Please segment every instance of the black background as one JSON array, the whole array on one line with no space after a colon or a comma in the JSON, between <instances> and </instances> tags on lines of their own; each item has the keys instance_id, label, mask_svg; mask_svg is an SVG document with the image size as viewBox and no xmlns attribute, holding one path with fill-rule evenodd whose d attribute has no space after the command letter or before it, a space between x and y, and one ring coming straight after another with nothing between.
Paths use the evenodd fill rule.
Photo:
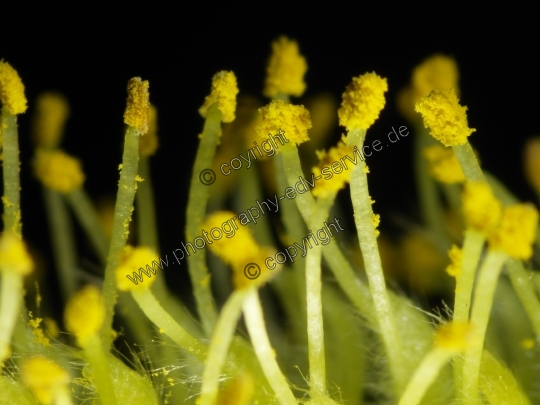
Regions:
<instances>
[{"instance_id":1,"label":"black background","mask_svg":"<svg viewBox=\"0 0 540 405\"><path fill-rule=\"evenodd\" d=\"M151 101L159 108L160 150L151 160L162 252L171 252L184 240L184 217L191 168L203 122L197 111L209 91L212 74L222 70L234 70L241 93L260 96L271 41L284 34L297 40L308 64L306 97L328 91L338 100L353 76L373 70L388 80L387 106L368 134L369 139L382 139L393 126L408 125L395 108L396 92L408 82L413 67L436 51L454 56L460 68L461 104L468 106L469 125L477 130L469 140L479 151L483 166L492 172L523 200L534 198L522 175L521 158L523 142L529 136L540 133L539 107L540 37L534 11L524 9L490 9L474 15L467 9L454 4L452 13L446 6L432 6L426 9L401 8L385 5L378 10L350 9L334 2L321 8L310 6L300 13L294 13L288 2L258 4L236 9L229 5L196 7L187 12L180 7L168 9L153 5L115 9L80 3L76 9L54 7L3 9L1 17L0 55L18 71L25 85L30 107L19 119L21 140L23 231L30 244L44 252L50 249L39 186L30 174L31 144L29 140L29 125L36 96L43 90L55 90L67 95L72 110L63 146L69 153L82 158L87 180L86 187L93 198L116 194L123 136L123 113L128 79L137 76L150 81ZM373 155L370 165L370 187L384 228L386 219L396 214L417 218L412 168L412 140L405 139ZM187 279L173 280L175 291L188 291ZM339 139L341 129L336 126L332 143Z\"/></svg>"}]
</instances>

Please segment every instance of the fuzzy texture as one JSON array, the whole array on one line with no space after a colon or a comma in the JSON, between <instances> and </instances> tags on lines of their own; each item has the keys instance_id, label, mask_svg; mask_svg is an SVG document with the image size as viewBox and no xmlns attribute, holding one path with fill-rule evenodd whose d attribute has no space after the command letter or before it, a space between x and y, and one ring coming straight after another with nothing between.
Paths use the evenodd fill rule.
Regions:
<instances>
[{"instance_id":1,"label":"fuzzy texture","mask_svg":"<svg viewBox=\"0 0 540 405\"><path fill-rule=\"evenodd\" d=\"M272 43L272 54L269 61L267 69L267 74L263 93L266 97L273 98L280 94L285 95L290 95L298 97L302 95L306 89L306 85L304 81L304 76L307 69L307 64L305 58L300 54L297 42L283 36Z\"/></svg>"},{"instance_id":2,"label":"fuzzy texture","mask_svg":"<svg viewBox=\"0 0 540 405\"><path fill-rule=\"evenodd\" d=\"M149 110L150 106L149 97L149 81L142 81L141 78L136 77L129 80L127 88L128 95L126 103L126 107L124 115L124 120L125 124L138 130L141 134L145 134L148 130Z\"/></svg>"},{"instance_id":3,"label":"fuzzy texture","mask_svg":"<svg viewBox=\"0 0 540 405\"><path fill-rule=\"evenodd\" d=\"M4 233L0 238L0 272L9 271L24 275L30 274L34 268L34 264L23 241L10 233Z\"/></svg>"},{"instance_id":4,"label":"fuzzy texture","mask_svg":"<svg viewBox=\"0 0 540 405\"><path fill-rule=\"evenodd\" d=\"M199 112L202 116L206 118L208 111L213 104L217 103L218 107L222 115L222 121L226 123L234 121L236 109L236 97L239 91L238 89L236 77L233 72L221 71L214 75L212 80L211 93L205 99L204 104L200 107Z\"/></svg>"},{"instance_id":5,"label":"fuzzy texture","mask_svg":"<svg viewBox=\"0 0 540 405\"><path fill-rule=\"evenodd\" d=\"M280 100L276 99L266 106L258 110L262 118L260 124L255 128L261 142L267 139L268 134L277 134L281 129L285 135L293 144L298 145L309 140L308 131L312 126L309 111L302 105L296 105L288 104Z\"/></svg>"},{"instance_id":6,"label":"fuzzy texture","mask_svg":"<svg viewBox=\"0 0 540 405\"><path fill-rule=\"evenodd\" d=\"M429 166L428 169L432 177L436 180L442 183L449 184L463 183L465 180L465 176L458 160L454 152L449 148L445 148L440 145L434 145L423 149L422 153L424 157L428 162Z\"/></svg>"},{"instance_id":7,"label":"fuzzy texture","mask_svg":"<svg viewBox=\"0 0 540 405\"><path fill-rule=\"evenodd\" d=\"M384 93L388 91L388 87L386 78L382 78L374 73L367 73L358 77L354 77L343 94L341 106L338 111L339 123L343 126L350 130L357 128L360 129L367 129L373 125L385 105L385 98Z\"/></svg>"},{"instance_id":8,"label":"fuzzy texture","mask_svg":"<svg viewBox=\"0 0 540 405\"><path fill-rule=\"evenodd\" d=\"M63 193L69 193L81 187L85 179L85 176L82 170L80 161L72 157L60 150L49 150L39 149L36 154L36 158L34 162L34 170L35 176L48 188Z\"/></svg>"},{"instance_id":9,"label":"fuzzy texture","mask_svg":"<svg viewBox=\"0 0 540 405\"><path fill-rule=\"evenodd\" d=\"M469 135L476 130L468 127L466 112L467 107L460 105L456 94L455 89L435 89L428 96L421 99L415 106L415 111L419 112L423 118L424 126L432 131L429 133L436 139L446 146L456 146L465 144Z\"/></svg>"},{"instance_id":10,"label":"fuzzy texture","mask_svg":"<svg viewBox=\"0 0 540 405\"><path fill-rule=\"evenodd\" d=\"M104 320L105 314L105 309L100 290L96 286L88 285L82 289L71 298L66 306L64 314L64 319L67 330L75 334L78 342L81 347L85 346L88 339L97 334Z\"/></svg>"},{"instance_id":11,"label":"fuzzy texture","mask_svg":"<svg viewBox=\"0 0 540 405\"><path fill-rule=\"evenodd\" d=\"M0 63L0 100L4 108L12 115L17 115L25 112L27 108L27 101L24 92L24 86L16 70L9 64L2 60Z\"/></svg>"},{"instance_id":12,"label":"fuzzy texture","mask_svg":"<svg viewBox=\"0 0 540 405\"><path fill-rule=\"evenodd\" d=\"M489 235L488 240L490 248L494 250L500 250L504 252L509 256L516 259L527 260L531 258L533 252L532 245L535 239L538 220L538 212L534 206L530 204L516 204L504 208L500 222L494 232Z\"/></svg>"}]
</instances>

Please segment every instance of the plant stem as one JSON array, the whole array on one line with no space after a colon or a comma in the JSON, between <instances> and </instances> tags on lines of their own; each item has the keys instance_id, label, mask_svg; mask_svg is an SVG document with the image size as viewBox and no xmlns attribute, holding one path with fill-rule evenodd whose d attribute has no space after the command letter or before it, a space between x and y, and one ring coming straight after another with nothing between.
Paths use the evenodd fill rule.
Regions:
<instances>
[{"instance_id":1,"label":"plant stem","mask_svg":"<svg viewBox=\"0 0 540 405\"><path fill-rule=\"evenodd\" d=\"M19 174L20 168L17 123L16 115L12 115L4 107L2 110L2 119L0 123L2 126L3 177L4 185L4 195L2 199L4 207L4 232L10 232L20 239L22 238L21 227L22 229L20 206L20 183Z\"/></svg>"},{"instance_id":2,"label":"plant stem","mask_svg":"<svg viewBox=\"0 0 540 405\"><path fill-rule=\"evenodd\" d=\"M125 137L123 160L115 209L112 232L103 288L103 296L106 310L104 323L101 330L101 339L105 348L109 348L112 343L112 329L114 310L117 296L115 280L115 271L118 266L119 256L126 244L133 207L134 198L137 186L136 182L136 178L138 171L139 131L132 127L128 127Z\"/></svg>"},{"instance_id":3,"label":"plant stem","mask_svg":"<svg viewBox=\"0 0 540 405\"><path fill-rule=\"evenodd\" d=\"M85 344L84 351L86 360L87 360L92 370L92 375L93 381L99 395L102 405L115 405L118 403L116 397L113 384L113 380L107 357L108 354L104 351L103 347L98 335L96 335L88 340Z\"/></svg>"},{"instance_id":4,"label":"plant stem","mask_svg":"<svg viewBox=\"0 0 540 405\"><path fill-rule=\"evenodd\" d=\"M226 358L229 347L233 338L237 323L242 311L242 306L248 290L235 290L224 305L219 317L208 349L208 353L202 379L202 385L200 401L200 405L213 405L218 395L219 381L220 373Z\"/></svg>"},{"instance_id":5,"label":"plant stem","mask_svg":"<svg viewBox=\"0 0 540 405\"><path fill-rule=\"evenodd\" d=\"M477 339L474 344L465 354L463 373L464 380L463 385L464 398L474 404L479 403L479 397L478 384L482 351L496 287L499 276L507 256L501 252L488 250L487 255L482 264L479 273L470 322L474 328Z\"/></svg>"},{"instance_id":6,"label":"plant stem","mask_svg":"<svg viewBox=\"0 0 540 405\"><path fill-rule=\"evenodd\" d=\"M380 332L389 360L391 373L394 379L395 394L399 395L405 385L407 371L403 369L403 363L400 340L395 327L395 322L385 283L372 217L371 197L369 193L365 168L365 162L361 161L358 165L353 167L350 180L351 188L351 197L358 237L373 299L376 314L380 328ZM357 129L349 132L346 143L351 146L357 146L361 151L365 137L366 130Z\"/></svg>"},{"instance_id":7,"label":"plant stem","mask_svg":"<svg viewBox=\"0 0 540 405\"><path fill-rule=\"evenodd\" d=\"M450 360L454 353L451 351L434 348L423 359L421 363L415 371L406 388L398 404L399 405L415 405L419 404L426 392L433 382L445 364Z\"/></svg>"},{"instance_id":8,"label":"plant stem","mask_svg":"<svg viewBox=\"0 0 540 405\"><path fill-rule=\"evenodd\" d=\"M465 144L452 147L455 154L459 162L463 172L467 181L474 182L481 182L485 181L484 175L475 156L471 146L469 142L466 142Z\"/></svg>"},{"instance_id":9,"label":"plant stem","mask_svg":"<svg viewBox=\"0 0 540 405\"><path fill-rule=\"evenodd\" d=\"M62 196L59 192L43 187L43 192L48 219L54 254L63 300L65 303L77 289L78 282L76 276L76 266L77 260L75 255L76 249L74 242L75 240L68 211L63 200Z\"/></svg>"},{"instance_id":10,"label":"plant stem","mask_svg":"<svg viewBox=\"0 0 540 405\"><path fill-rule=\"evenodd\" d=\"M540 303L535 293L531 278L531 277L525 270L521 261L514 259L509 259L507 263L507 267L511 282L531 323L537 342L540 342Z\"/></svg>"},{"instance_id":11,"label":"plant stem","mask_svg":"<svg viewBox=\"0 0 540 405\"><path fill-rule=\"evenodd\" d=\"M107 256L109 249L109 244L100 223L98 214L91 200L83 188L79 188L65 195L66 199L94 248L99 260L105 264L107 260Z\"/></svg>"},{"instance_id":12,"label":"plant stem","mask_svg":"<svg viewBox=\"0 0 540 405\"><path fill-rule=\"evenodd\" d=\"M191 179L186 216L187 220L186 231L186 239L191 242L201 231L201 226L204 220L211 185L202 184L199 176L202 171L212 166L216 148L218 143L222 114L215 103L209 110L204 125L202 137L198 148ZM188 255L188 268L192 284L198 312L204 330L207 336L211 336L217 317L217 312L211 289L210 275L206 265L206 257L204 253Z\"/></svg>"},{"instance_id":13,"label":"plant stem","mask_svg":"<svg viewBox=\"0 0 540 405\"><path fill-rule=\"evenodd\" d=\"M207 347L201 343L177 323L165 309L161 305L153 294L149 289L132 291L132 296L146 316L160 329L160 331L168 336L177 344L188 352L196 357L200 360L204 360L206 356Z\"/></svg>"},{"instance_id":14,"label":"plant stem","mask_svg":"<svg viewBox=\"0 0 540 405\"><path fill-rule=\"evenodd\" d=\"M0 365L11 355L10 346L12 335L14 331L22 301L23 276L13 271L2 271L2 278L0 288Z\"/></svg>"},{"instance_id":15,"label":"plant stem","mask_svg":"<svg viewBox=\"0 0 540 405\"><path fill-rule=\"evenodd\" d=\"M297 405L297 402L287 382L276 361L274 352L269 341L265 326L262 309L258 297L257 290L254 289L249 291L243 303L243 314L244 312L247 327L254 348L260 364L267 379L275 393L279 401L283 405Z\"/></svg>"}]
</instances>

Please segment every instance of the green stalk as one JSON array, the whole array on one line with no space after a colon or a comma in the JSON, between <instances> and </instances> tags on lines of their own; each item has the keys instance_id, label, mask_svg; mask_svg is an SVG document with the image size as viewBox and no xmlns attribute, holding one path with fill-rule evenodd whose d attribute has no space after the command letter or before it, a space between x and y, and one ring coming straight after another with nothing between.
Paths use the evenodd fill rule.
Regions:
<instances>
[{"instance_id":1,"label":"green stalk","mask_svg":"<svg viewBox=\"0 0 540 405\"><path fill-rule=\"evenodd\" d=\"M200 360L204 360L206 356L207 347L201 343L176 322L171 316L161 305L153 294L148 288L143 290L134 290L131 294L136 302L147 317L152 322L165 334L170 337L172 341Z\"/></svg>"},{"instance_id":2,"label":"green stalk","mask_svg":"<svg viewBox=\"0 0 540 405\"><path fill-rule=\"evenodd\" d=\"M117 295L115 279L115 271L118 266L119 256L126 244L135 194L137 186L136 177L138 173L139 131L132 127L128 127L125 137L124 152L114 216L112 234L103 287L103 296L106 310L105 315L105 319L101 331L101 339L105 347L108 348L112 345L112 328L114 311Z\"/></svg>"},{"instance_id":3,"label":"green stalk","mask_svg":"<svg viewBox=\"0 0 540 405\"><path fill-rule=\"evenodd\" d=\"M421 363L415 371L406 388L398 404L399 405L418 405L421 401L426 392L438 375L443 366L453 357L454 353L450 351L433 348L423 359Z\"/></svg>"},{"instance_id":4,"label":"green stalk","mask_svg":"<svg viewBox=\"0 0 540 405\"><path fill-rule=\"evenodd\" d=\"M221 312L208 349L208 353L202 379L202 384L200 401L200 405L213 405L217 399L221 370L225 362L228 351L235 332L237 323L242 311L242 306L248 290L235 290L225 304Z\"/></svg>"},{"instance_id":5,"label":"green stalk","mask_svg":"<svg viewBox=\"0 0 540 405\"><path fill-rule=\"evenodd\" d=\"M469 322L470 311L471 307L471 300L476 271L485 241L485 236L473 230L466 230L462 254L462 259L461 272L456 278L455 300L454 305L453 321L463 323ZM454 387L457 397L462 397L462 391L461 383L463 380L463 357L457 356L454 360L453 364L454 378Z\"/></svg>"},{"instance_id":6,"label":"green stalk","mask_svg":"<svg viewBox=\"0 0 540 405\"><path fill-rule=\"evenodd\" d=\"M466 142L465 144L452 147L455 154L459 162L463 172L467 181L474 182L481 182L485 181L484 175L475 156L471 146L469 142Z\"/></svg>"},{"instance_id":7,"label":"green stalk","mask_svg":"<svg viewBox=\"0 0 540 405\"><path fill-rule=\"evenodd\" d=\"M323 319L323 311L321 293L322 286L321 277L321 265L322 243L311 248L307 254L305 273L306 273L306 287L307 317L308 349L310 376L310 390L312 399L322 398L326 397L326 374ZM314 222L319 223L319 225L326 220L330 208L335 198L336 193L334 193L326 198L318 200L317 208Z\"/></svg>"},{"instance_id":8,"label":"green stalk","mask_svg":"<svg viewBox=\"0 0 540 405\"><path fill-rule=\"evenodd\" d=\"M139 162L139 174L143 181L138 186L138 191L136 195L137 214L137 232L139 244L151 248L158 254L158 240L155 207L152 184L152 180L150 175L149 156L141 156Z\"/></svg>"},{"instance_id":9,"label":"green stalk","mask_svg":"<svg viewBox=\"0 0 540 405\"><path fill-rule=\"evenodd\" d=\"M406 372L403 367L403 363L400 340L396 330L393 312L386 288L374 227L372 221L372 209L367 180L367 175L364 170L365 162L363 161L353 168L350 181L351 187L351 197L358 236L359 241L372 295L381 335L389 360L391 373L394 379L395 394L399 395L405 386ZM346 143L351 146L356 146L362 151L366 130L357 129L349 132Z\"/></svg>"},{"instance_id":10,"label":"green stalk","mask_svg":"<svg viewBox=\"0 0 540 405\"><path fill-rule=\"evenodd\" d=\"M76 250L74 236L69 215L61 194L59 192L43 187L43 191L48 220L49 220L50 233L56 265L58 273L63 301L66 302L77 289L76 265L77 261L75 254Z\"/></svg>"},{"instance_id":11,"label":"green stalk","mask_svg":"<svg viewBox=\"0 0 540 405\"><path fill-rule=\"evenodd\" d=\"M265 327L263 314L262 310L256 289L251 289L245 299L243 305L243 311L245 318L248 331L254 348L260 364L267 379L275 393L279 401L283 405L297 405L297 402L287 382L276 361Z\"/></svg>"},{"instance_id":12,"label":"green stalk","mask_svg":"<svg viewBox=\"0 0 540 405\"><path fill-rule=\"evenodd\" d=\"M420 205L420 210L425 225L433 234L438 242L438 246L448 245L446 228L443 220L444 214L436 181L429 175L427 162L422 153L427 146L435 144L434 140L429 134L427 130L422 128L417 130L414 137L414 160L416 183L418 187L418 198Z\"/></svg>"},{"instance_id":13,"label":"green stalk","mask_svg":"<svg viewBox=\"0 0 540 405\"><path fill-rule=\"evenodd\" d=\"M17 321L19 312L22 302L23 276L13 271L7 270L1 273L2 277L0 287L0 366L11 354L10 346L11 340Z\"/></svg>"},{"instance_id":14,"label":"green stalk","mask_svg":"<svg viewBox=\"0 0 540 405\"><path fill-rule=\"evenodd\" d=\"M102 405L115 405L118 403L114 389L112 376L107 357L108 354L104 350L98 334L87 341L84 348L85 358L88 362L92 370L92 374L93 382L99 395Z\"/></svg>"},{"instance_id":15,"label":"green stalk","mask_svg":"<svg viewBox=\"0 0 540 405\"><path fill-rule=\"evenodd\" d=\"M201 226L205 218L209 195L211 185L202 184L199 176L202 171L212 166L221 126L221 112L215 103L208 111L194 165L189 193L186 216L186 235L187 241L193 241L201 232ZM217 312L211 289L211 284L209 280L210 275L206 265L206 255L202 252L198 254L189 254L188 259L188 268L193 288L199 316L207 336L211 336L217 317Z\"/></svg>"},{"instance_id":16,"label":"green stalk","mask_svg":"<svg viewBox=\"0 0 540 405\"><path fill-rule=\"evenodd\" d=\"M9 113L6 108L2 108L2 119L0 123L3 128L2 134L3 136L2 150L3 154L3 169L4 195L2 199L4 208L4 232L11 232L20 239L22 236L21 230L22 226L21 222L20 201L20 185L19 172L20 168L17 124L17 120L16 116Z\"/></svg>"},{"instance_id":17,"label":"green stalk","mask_svg":"<svg viewBox=\"0 0 540 405\"><path fill-rule=\"evenodd\" d=\"M82 187L64 195L66 199L94 248L99 259L102 263L106 262L109 249L109 244L101 225L98 214L90 198Z\"/></svg>"},{"instance_id":18,"label":"green stalk","mask_svg":"<svg viewBox=\"0 0 540 405\"><path fill-rule=\"evenodd\" d=\"M540 303L535 293L530 274L527 273L524 268L522 262L516 259L509 259L507 263L507 267L511 282L530 321L535 334L537 342L540 342Z\"/></svg>"},{"instance_id":19,"label":"green stalk","mask_svg":"<svg viewBox=\"0 0 540 405\"><path fill-rule=\"evenodd\" d=\"M463 373L464 378L463 387L464 398L472 404L479 404L479 376L483 345L488 324L497 282L504 263L508 257L502 252L489 250L480 269L470 321L474 328L477 339L474 344L465 354Z\"/></svg>"}]
</instances>

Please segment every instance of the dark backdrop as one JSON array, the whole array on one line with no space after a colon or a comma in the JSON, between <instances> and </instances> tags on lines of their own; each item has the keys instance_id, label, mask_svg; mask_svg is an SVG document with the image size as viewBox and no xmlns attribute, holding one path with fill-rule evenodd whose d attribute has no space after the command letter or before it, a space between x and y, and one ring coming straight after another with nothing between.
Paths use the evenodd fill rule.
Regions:
<instances>
[{"instance_id":1,"label":"dark backdrop","mask_svg":"<svg viewBox=\"0 0 540 405\"><path fill-rule=\"evenodd\" d=\"M521 164L522 144L528 136L540 133L538 94L540 90L539 32L533 10L492 9L473 15L470 10L453 5L455 12L435 5L427 9L394 8L383 4L380 10L350 9L335 2L316 9L309 5L302 13L294 13L289 2L273 2L261 5L235 9L229 5L195 7L191 12L160 8L149 3L143 8L105 8L83 3L72 8L37 7L4 8L0 20L0 56L17 69L24 83L31 108L20 119L23 221L25 235L31 244L45 251L50 245L38 186L29 173L29 162L32 152L28 134L33 102L42 90L55 90L67 95L72 109L63 146L70 153L82 158L87 179L86 186L93 198L115 194L120 160L127 79L137 76L150 81L151 100L159 109L160 149L152 162L162 252L170 252L183 241L184 217L190 171L203 122L197 111L209 91L212 74L220 70L234 70L241 93L260 95L271 41L283 34L296 39L309 64L306 96L328 91L338 99L352 77L372 70L388 79L387 106L368 136L381 139L391 126L407 124L397 113L394 100L398 90L408 82L412 68L432 53L441 52L455 57L461 72L462 104L467 105L470 126L477 129L470 139L479 152L484 166L495 174L521 198L532 201L533 195L523 179ZM384 224L385 216L396 213L413 217L417 214L412 173L412 141L408 139L374 155L370 167L372 192ZM173 280L176 291L189 290L187 279ZM334 141L339 138L340 130L336 127Z\"/></svg>"}]
</instances>

